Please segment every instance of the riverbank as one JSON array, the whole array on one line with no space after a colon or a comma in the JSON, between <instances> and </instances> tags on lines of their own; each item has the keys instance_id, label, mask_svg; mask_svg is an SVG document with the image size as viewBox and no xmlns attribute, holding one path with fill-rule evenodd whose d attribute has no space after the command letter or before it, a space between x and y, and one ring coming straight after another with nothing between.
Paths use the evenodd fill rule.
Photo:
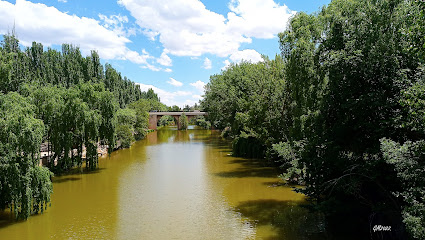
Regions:
<instances>
[{"instance_id":1,"label":"riverbank","mask_svg":"<svg viewBox=\"0 0 425 240\"><path fill-rule=\"evenodd\" d=\"M46 142L40 146L40 161L39 165L42 166L47 166L49 162L50 157L52 157L54 156L54 152L50 151L48 151L48 143ZM98 144L97 151L98 157L101 157L107 154L108 154L108 145L101 145L99 142ZM87 147L83 146L82 156L82 160L86 158L86 148ZM72 153L74 156L78 154L77 149L72 149L73 153ZM57 159L55 159L55 166L57 163ZM114 151L116 150L115 148Z\"/></svg>"},{"instance_id":2,"label":"riverbank","mask_svg":"<svg viewBox=\"0 0 425 240\"><path fill-rule=\"evenodd\" d=\"M40 149L40 161L39 165L42 166L47 166L49 162L49 158L53 156L54 156L54 152L50 151L48 151L48 144L49 143L45 142L41 144ZM101 157L107 155L109 146L107 145L103 145L99 142L98 141L97 147L97 151L98 157ZM121 141L118 140L112 152L117 150L122 149ZM86 148L83 144L82 151L82 159L86 159ZM74 148L72 154L72 155L76 156L78 154L77 149ZM149 132L153 132L156 130L148 129L147 128L146 133L147 134L151 133ZM55 159L55 166L57 163L57 159ZM136 142L132 142L130 146L134 144ZM71 156L71 151L70 154Z\"/></svg>"},{"instance_id":3,"label":"riverbank","mask_svg":"<svg viewBox=\"0 0 425 240\"><path fill-rule=\"evenodd\" d=\"M323 240L319 216L310 213L303 206L306 202L303 195L292 191L291 187L283 185L275 168L266 166L260 161L230 156L231 149L229 141L221 138L219 132L197 128L179 131L174 127L165 127L148 134L145 139L135 142L131 148L123 149L113 152L108 158L99 158L99 168L95 171L77 171L55 176L52 180L54 187L51 206L43 214L31 217L26 222L17 222L6 220L6 216L0 215L0 222L4 220L4 224L0 226L0 237L7 239L28 239L34 236L41 239L55 238L60 239L82 239L95 238L118 239L311 239Z\"/></svg>"}]
</instances>

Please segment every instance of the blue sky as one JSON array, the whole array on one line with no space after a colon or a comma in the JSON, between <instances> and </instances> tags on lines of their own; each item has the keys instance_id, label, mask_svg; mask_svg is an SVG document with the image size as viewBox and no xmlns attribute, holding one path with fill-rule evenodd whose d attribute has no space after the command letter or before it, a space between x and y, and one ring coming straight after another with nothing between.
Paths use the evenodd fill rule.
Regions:
<instances>
[{"instance_id":1,"label":"blue sky","mask_svg":"<svg viewBox=\"0 0 425 240\"><path fill-rule=\"evenodd\" d=\"M303 11L309 13L317 11L324 5L328 4L331 0L177 0L112 0L96 1L78 0L4 1L0 0L0 34L4 34L11 30L15 23L15 29L23 47L28 46L34 41L40 42L46 47L60 49L61 43L70 43L79 46L85 56L93 49L98 51L104 63L110 63L125 76L139 84L143 90L151 87L157 92L165 104L182 106L187 104L192 105L200 99L203 93L203 87L209 80L210 75L218 73L230 62L238 62L243 59L254 62L261 61L261 53L272 58L279 53L277 34L285 29L289 18L297 12Z\"/></svg>"}]
</instances>

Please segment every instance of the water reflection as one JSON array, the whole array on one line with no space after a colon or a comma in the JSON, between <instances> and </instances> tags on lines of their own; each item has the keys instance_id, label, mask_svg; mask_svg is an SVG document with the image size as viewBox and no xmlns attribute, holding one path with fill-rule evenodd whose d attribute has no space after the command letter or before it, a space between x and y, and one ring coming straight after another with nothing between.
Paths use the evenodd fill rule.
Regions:
<instances>
[{"instance_id":1,"label":"water reflection","mask_svg":"<svg viewBox=\"0 0 425 240\"><path fill-rule=\"evenodd\" d=\"M229 142L222 140L218 132L193 128L185 131L179 131L174 127L168 127L149 134L146 139L135 143L131 148L114 152L111 156L100 160L100 169L94 173L88 174L77 172L64 176L54 178L54 193L52 197L52 206L44 214L32 217L24 222L14 222L9 214L4 212L0 214L0 235L2 239L41 239L58 238L87 239L94 238L117 239L323 239L322 219L317 215L311 214L301 205L306 203L303 195L294 192L291 187L285 186L277 177L276 169L265 166L261 160L250 160L230 156Z\"/></svg>"}]
</instances>

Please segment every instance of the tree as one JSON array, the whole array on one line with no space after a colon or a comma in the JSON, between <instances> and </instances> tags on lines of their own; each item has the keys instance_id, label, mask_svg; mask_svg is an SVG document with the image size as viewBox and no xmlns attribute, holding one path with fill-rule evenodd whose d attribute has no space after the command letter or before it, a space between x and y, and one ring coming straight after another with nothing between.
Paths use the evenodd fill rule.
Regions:
<instances>
[{"instance_id":1,"label":"tree","mask_svg":"<svg viewBox=\"0 0 425 240\"><path fill-rule=\"evenodd\" d=\"M286 101L284 97L285 81L283 77L283 60L279 55L273 60L264 57L263 61L255 64L248 62L242 62L239 64L233 64L219 74L214 75L210 77L210 82L206 86L206 90L204 99L201 103L202 108L209 113L208 118L213 126L219 129L230 129L232 138L234 136L233 153L237 155L251 157L258 157L263 158L268 150L275 143L281 140L281 137L286 130L284 113L285 109ZM257 151L250 151L255 148Z\"/></svg>"},{"instance_id":2,"label":"tree","mask_svg":"<svg viewBox=\"0 0 425 240\"><path fill-rule=\"evenodd\" d=\"M174 106L170 107L168 111L173 112L179 112L183 110L179 109L181 108L176 105L172 105Z\"/></svg>"},{"instance_id":3,"label":"tree","mask_svg":"<svg viewBox=\"0 0 425 240\"><path fill-rule=\"evenodd\" d=\"M108 145L108 151L109 153L113 151L113 147L115 144L115 135L116 119L115 114L118 108L118 104L112 93L108 91L105 91L100 94L99 110L102 117L102 121L99 128L100 140Z\"/></svg>"},{"instance_id":4,"label":"tree","mask_svg":"<svg viewBox=\"0 0 425 240\"><path fill-rule=\"evenodd\" d=\"M136 121L134 125L135 135L135 139L138 140L142 139L146 136L149 122L149 116L148 112L150 108L150 100L140 99L139 101L131 103L128 107L136 112L135 113L136 117Z\"/></svg>"},{"instance_id":5,"label":"tree","mask_svg":"<svg viewBox=\"0 0 425 240\"><path fill-rule=\"evenodd\" d=\"M136 115L136 111L132 109L119 109L116 114L118 123L116 133L117 131L117 140L121 142L121 147L126 148L130 147L131 144L134 140L133 134L134 130L134 126L136 123L137 119Z\"/></svg>"},{"instance_id":6,"label":"tree","mask_svg":"<svg viewBox=\"0 0 425 240\"><path fill-rule=\"evenodd\" d=\"M179 121L180 129L182 130L186 130L188 127L188 119L186 115L184 114L186 113L181 113L183 114L179 117Z\"/></svg>"},{"instance_id":7,"label":"tree","mask_svg":"<svg viewBox=\"0 0 425 240\"><path fill-rule=\"evenodd\" d=\"M50 196L52 192L52 184L50 179L52 174L47 168L38 166L39 162L39 149L44 132L44 125L42 121L35 118L34 110L35 106L31 104L29 100L14 92L11 92L6 95L0 95L0 180L1 184L0 189L0 209L4 209L8 207L13 211L18 219L25 219L29 217L31 213L35 213L42 212L50 201Z\"/></svg>"},{"instance_id":8,"label":"tree","mask_svg":"<svg viewBox=\"0 0 425 240\"><path fill-rule=\"evenodd\" d=\"M134 134L137 140L147 135L148 111L155 110L166 111L167 107L159 101L157 94L151 89L143 93L137 84L124 77L109 64L102 66L97 52L93 51L84 59L78 47L68 44L62 44L62 52L48 48L45 52L42 44L33 42L32 46L21 51L18 40L13 32L3 36L0 49L0 209L11 208L16 214L17 218L27 218L31 212L41 212L49 201L52 192L51 171L61 173L82 166L85 148L85 163L88 170L96 169L98 162L97 148L99 144L107 145L110 153L114 148L117 135L131 143ZM47 151L54 154L48 158L48 168L39 166L40 156L40 147L42 143L47 143ZM134 104L134 108L123 109L128 105L139 100L144 101L140 104ZM121 124L117 128L117 120Z\"/></svg>"},{"instance_id":9,"label":"tree","mask_svg":"<svg viewBox=\"0 0 425 240\"><path fill-rule=\"evenodd\" d=\"M320 208L330 215L336 216L342 212L365 219L375 214L379 214L392 221L397 232L402 232L400 207L409 207L410 203L405 202L397 193L402 188L399 184L404 181L396 171L397 166L391 158L382 156L399 146L379 139L391 139L396 142L403 142L410 138L424 137L413 129L403 128L402 120L412 116L400 103L403 93L411 86L416 84L422 71L420 54L412 52L412 35L407 31L414 24L418 24L419 11L414 1L355 1L335 0L316 15L298 14L291 20L289 29L279 35L282 53L286 62L285 74L287 82L287 89L289 129L287 145L283 142L286 150L280 152L280 156L295 156L298 160L297 166L306 171L305 178L306 187L302 192L316 199ZM302 142L304 147L295 149L296 145ZM290 155L284 151L293 149Z\"/></svg>"}]
</instances>

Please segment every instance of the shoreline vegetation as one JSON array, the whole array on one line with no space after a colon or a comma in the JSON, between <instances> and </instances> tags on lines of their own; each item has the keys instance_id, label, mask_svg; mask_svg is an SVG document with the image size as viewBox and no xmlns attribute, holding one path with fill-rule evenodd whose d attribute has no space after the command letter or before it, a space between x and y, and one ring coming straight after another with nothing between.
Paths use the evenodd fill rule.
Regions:
<instances>
[{"instance_id":1,"label":"shoreline vegetation","mask_svg":"<svg viewBox=\"0 0 425 240\"><path fill-rule=\"evenodd\" d=\"M88 57L83 57L78 47L67 44L62 44L62 52L50 48L44 49L43 45L35 43L21 51L18 40L13 33L4 35L0 47L0 211L8 208L15 213L17 219L26 219L32 214L43 212L47 208L53 189L51 178L54 174L63 174L76 167L84 166L89 171L97 169L99 155L104 155L118 148L127 148L135 141L144 138L149 131L148 124L149 111L165 111L178 108L164 106L152 88L143 93L137 84L124 77L109 64L101 65L98 53L93 50Z\"/></svg>"},{"instance_id":2,"label":"shoreline vegetation","mask_svg":"<svg viewBox=\"0 0 425 240\"><path fill-rule=\"evenodd\" d=\"M264 56L261 63L244 62L232 64L218 74L213 75L205 88L205 96L201 103L202 108L209 113L208 118L216 129L222 130L222 136L233 139L233 155L261 159L282 168L282 178L304 186L296 190L312 200L312 208L325 214L327 220L326 227L332 231L361 234L365 239L425 239L425 1L384 0L380 1L354 0L335 0L312 15L301 12L292 17L286 30L278 35L281 53L273 59ZM392 231L382 231L372 226L385 226Z\"/></svg>"},{"instance_id":3,"label":"shoreline vegetation","mask_svg":"<svg viewBox=\"0 0 425 240\"><path fill-rule=\"evenodd\" d=\"M63 43L61 52L50 48L44 49L42 44L33 42L32 46L22 50L14 32L4 35L0 47L0 210L9 209L15 213L16 219L26 219L32 214L42 213L48 206L53 189L51 178L55 174L60 175L84 166L88 172L97 169L99 157L120 148L129 148L133 142L144 138L149 132L148 125L150 111L183 111L177 105L169 107L163 104L158 96L152 89L142 93L139 85L124 77L109 64L101 65L98 53L93 50L89 56L83 57L78 47ZM165 118L159 121L159 125L171 124L173 120ZM185 106L184 111L200 110L196 103L193 107ZM205 119L199 121L205 125Z\"/></svg>"},{"instance_id":4,"label":"shoreline vegetation","mask_svg":"<svg viewBox=\"0 0 425 240\"><path fill-rule=\"evenodd\" d=\"M357 0L332 0L329 5L312 14L300 12L292 17L286 30L279 34L280 54L273 59L263 56L263 61L256 63L247 62L233 63L219 73L211 76L199 108L209 113L207 117L193 120L199 127L221 129L223 137L231 138L234 156L260 159L280 168L283 179L304 186L295 190L304 194L312 201L311 209L325 214L327 230L348 234L356 232L366 238L411 239L425 239L425 2L416 0L385 0L379 1ZM46 52L41 44L36 43L22 51L14 33L4 36L0 50L0 209L11 208L17 219L27 219L31 214L42 212L50 201L53 173L63 173L84 163L89 171L97 168L98 146L116 146L118 141L124 149L148 134L148 111L181 111L178 106L166 107L152 89L141 93L139 86L120 74L110 64L101 65L97 52L93 51L86 57L82 57L79 48L65 43L61 52L48 48ZM54 161L47 162L47 167L39 166L41 144L47 142L47 152L52 152ZM158 121L160 125L173 124L173 118L165 117ZM115 148L108 147L109 153Z\"/></svg>"}]
</instances>

